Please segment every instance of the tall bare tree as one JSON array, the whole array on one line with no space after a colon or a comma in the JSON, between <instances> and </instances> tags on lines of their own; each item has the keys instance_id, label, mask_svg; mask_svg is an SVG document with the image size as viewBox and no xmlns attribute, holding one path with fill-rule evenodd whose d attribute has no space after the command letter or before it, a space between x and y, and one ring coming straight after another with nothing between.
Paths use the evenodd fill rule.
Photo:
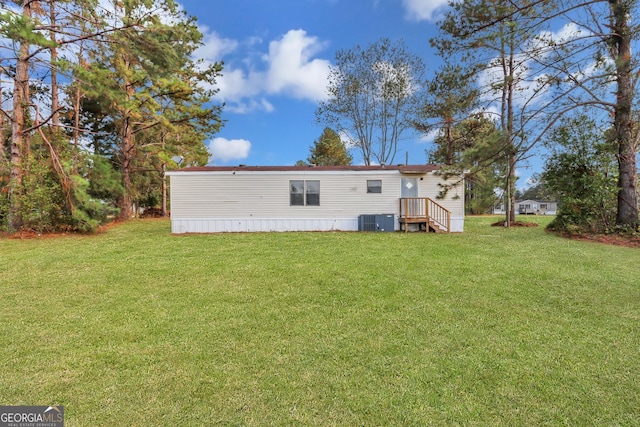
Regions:
<instances>
[{"instance_id":1,"label":"tall bare tree","mask_svg":"<svg viewBox=\"0 0 640 427\"><path fill-rule=\"evenodd\" d=\"M393 162L398 150L398 145L404 133L410 129L415 119L423 89L424 65L420 57L409 52L403 41L393 42L388 39L382 39L364 49L359 46L351 49L338 51L336 55L336 65L331 68L328 89L328 99L320 103L316 113L317 120L351 139L351 144L360 152L363 161L367 166L373 162L388 164Z\"/></svg>"}]
</instances>

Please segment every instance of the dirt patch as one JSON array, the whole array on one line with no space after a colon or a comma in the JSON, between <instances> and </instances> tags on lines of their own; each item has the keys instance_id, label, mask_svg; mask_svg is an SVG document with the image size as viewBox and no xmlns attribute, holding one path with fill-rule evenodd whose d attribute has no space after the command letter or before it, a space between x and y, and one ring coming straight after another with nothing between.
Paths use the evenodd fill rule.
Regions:
<instances>
[{"instance_id":1,"label":"dirt patch","mask_svg":"<svg viewBox=\"0 0 640 427\"><path fill-rule=\"evenodd\" d=\"M25 239L48 238L58 237L63 236L68 234L66 233L42 233L31 230L22 230L12 234L6 233L2 233L3 238L20 240Z\"/></svg>"},{"instance_id":2,"label":"dirt patch","mask_svg":"<svg viewBox=\"0 0 640 427\"><path fill-rule=\"evenodd\" d=\"M538 227L537 223L524 222L520 221L514 221L516 222L511 222L510 226L515 227ZM499 222L492 223L491 226L496 227L504 227L505 225L505 221L497 221Z\"/></svg>"},{"instance_id":3,"label":"dirt patch","mask_svg":"<svg viewBox=\"0 0 640 427\"><path fill-rule=\"evenodd\" d=\"M580 234L558 233L561 236L570 239L582 241L586 241L603 244L636 248L640 248L640 235L628 235L606 234Z\"/></svg>"},{"instance_id":4,"label":"dirt patch","mask_svg":"<svg viewBox=\"0 0 640 427\"><path fill-rule=\"evenodd\" d=\"M565 238L582 241L586 241L603 244L636 248L640 248L640 235L610 234L580 234L560 233L547 230L547 232L555 234ZM539 224L527 222L516 221L510 224L513 227L538 227ZM491 226L498 227L504 227L504 220L502 220L491 224Z\"/></svg>"}]
</instances>

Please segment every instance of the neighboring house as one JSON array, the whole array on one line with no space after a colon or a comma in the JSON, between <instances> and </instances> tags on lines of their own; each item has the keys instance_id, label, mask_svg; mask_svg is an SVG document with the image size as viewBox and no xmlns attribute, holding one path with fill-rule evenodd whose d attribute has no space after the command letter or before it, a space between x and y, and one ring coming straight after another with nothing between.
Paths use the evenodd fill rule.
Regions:
<instances>
[{"instance_id":1,"label":"neighboring house","mask_svg":"<svg viewBox=\"0 0 640 427\"><path fill-rule=\"evenodd\" d=\"M300 231L363 230L369 220L384 221L386 231L390 231L389 220L393 225L393 230L407 229L462 232L464 227L464 183L461 177L449 178L448 184L454 185L442 200L437 199L444 183L436 165L370 166L290 166L284 167L262 166L250 167L241 165L237 167L192 167L169 172L171 188L171 220L173 233L241 232L250 231ZM383 229L379 224L372 229Z\"/></svg>"},{"instance_id":2,"label":"neighboring house","mask_svg":"<svg viewBox=\"0 0 640 427\"><path fill-rule=\"evenodd\" d=\"M499 203L495 203L492 208L491 211L492 214L501 215L505 215L506 213L506 207L504 203L498 202Z\"/></svg>"},{"instance_id":3,"label":"neighboring house","mask_svg":"<svg viewBox=\"0 0 640 427\"><path fill-rule=\"evenodd\" d=\"M516 213L521 214L548 215L556 215L557 207L557 202L548 201L526 200L521 201L516 201Z\"/></svg>"},{"instance_id":4,"label":"neighboring house","mask_svg":"<svg viewBox=\"0 0 640 427\"><path fill-rule=\"evenodd\" d=\"M527 200L515 201L515 214L522 214L545 215L556 215L557 211L557 202L549 201ZM493 208L493 214L506 214L506 206L502 203L498 203Z\"/></svg>"}]
</instances>

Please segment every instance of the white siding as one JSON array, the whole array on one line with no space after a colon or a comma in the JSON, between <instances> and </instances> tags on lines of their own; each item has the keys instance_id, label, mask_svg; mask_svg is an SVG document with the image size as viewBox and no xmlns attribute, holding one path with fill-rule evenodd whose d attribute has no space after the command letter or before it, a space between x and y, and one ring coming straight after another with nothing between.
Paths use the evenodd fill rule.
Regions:
<instances>
[{"instance_id":1,"label":"white siding","mask_svg":"<svg viewBox=\"0 0 640 427\"><path fill-rule=\"evenodd\" d=\"M401 190L401 174L397 171L309 171L260 172L256 171L214 172L173 172L169 174L171 179L171 207L172 229L173 233L196 232L243 231L258 231L357 230L359 214L398 214L398 207ZM320 180L320 206L290 206L289 180ZM462 231L464 219L463 185L451 190L446 199L436 201L452 213L452 231ZM419 196L435 199L441 188L437 185L442 179L430 173L425 175L407 175L418 178ZM367 193L367 180L382 180L382 193Z\"/></svg>"}]
</instances>

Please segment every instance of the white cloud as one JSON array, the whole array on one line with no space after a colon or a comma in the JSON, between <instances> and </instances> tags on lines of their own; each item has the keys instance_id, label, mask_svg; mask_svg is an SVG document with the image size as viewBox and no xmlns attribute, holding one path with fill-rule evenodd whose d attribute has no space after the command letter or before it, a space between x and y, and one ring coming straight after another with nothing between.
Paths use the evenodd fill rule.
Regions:
<instances>
[{"instance_id":1,"label":"white cloud","mask_svg":"<svg viewBox=\"0 0 640 427\"><path fill-rule=\"evenodd\" d=\"M235 40L224 38L212 31L206 25L199 28L204 35L203 42L204 44L197 49L194 53L194 57L205 59L209 61L214 62L222 60L224 55L228 54L234 51L238 48L239 43Z\"/></svg>"},{"instance_id":2,"label":"white cloud","mask_svg":"<svg viewBox=\"0 0 640 427\"><path fill-rule=\"evenodd\" d=\"M238 160L247 158L249 154L251 147L250 141L242 139L235 139L229 140L225 138L214 138L209 144L209 150L214 160L219 160L224 162L232 160Z\"/></svg>"},{"instance_id":3,"label":"white cloud","mask_svg":"<svg viewBox=\"0 0 640 427\"><path fill-rule=\"evenodd\" d=\"M251 36L253 37L249 37L246 42L249 46L253 46L262 44L263 43L263 39L261 37L255 36Z\"/></svg>"},{"instance_id":4,"label":"white cloud","mask_svg":"<svg viewBox=\"0 0 640 427\"><path fill-rule=\"evenodd\" d=\"M402 3L406 10L406 15L408 19L418 21L435 21L438 17L437 12L448 5L448 0L403 0Z\"/></svg>"},{"instance_id":5,"label":"white cloud","mask_svg":"<svg viewBox=\"0 0 640 427\"><path fill-rule=\"evenodd\" d=\"M330 65L329 61L311 58L325 47L316 37L311 37L303 30L291 30L280 39L271 42L269 46L269 53L265 58L268 64L266 84L268 92L276 94L284 93L300 99L320 100L326 98L326 88Z\"/></svg>"},{"instance_id":6,"label":"white cloud","mask_svg":"<svg viewBox=\"0 0 640 427\"><path fill-rule=\"evenodd\" d=\"M556 32L548 31L543 31L536 37L531 40L531 46L527 47L530 49L536 47L543 48L549 44L560 45L589 35L587 32L574 23L566 24Z\"/></svg>"},{"instance_id":7,"label":"white cloud","mask_svg":"<svg viewBox=\"0 0 640 427\"><path fill-rule=\"evenodd\" d=\"M347 130L343 129L338 132L341 140L347 149L353 149L357 148L357 138L351 135L350 134Z\"/></svg>"},{"instance_id":8,"label":"white cloud","mask_svg":"<svg viewBox=\"0 0 640 427\"><path fill-rule=\"evenodd\" d=\"M237 113L246 113L258 110L270 112L274 110L273 104L267 100L265 96L286 96L314 101L325 99L330 65L330 61L314 57L326 47L318 38L309 35L303 30L291 30L278 39L271 41L267 52L260 55L256 62L253 54L261 43L262 39L252 38L243 43L223 38L204 27L205 45L197 51L195 57L210 63L225 59L225 64L221 76L217 79L218 99L225 102L228 110ZM237 57L241 47L250 48L251 52L240 60L228 60L223 56L231 54Z\"/></svg>"},{"instance_id":9,"label":"white cloud","mask_svg":"<svg viewBox=\"0 0 640 427\"><path fill-rule=\"evenodd\" d=\"M245 102L243 101L227 105L225 110L237 114L245 114L254 111L260 111L271 112L275 111L275 107L265 98L257 99L252 98Z\"/></svg>"},{"instance_id":10,"label":"white cloud","mask_svg":"<svg viewBox=\"0 0 640 427\"><path fill-rule=\"evenodd\" d=\"M257 96L264 91L264 86L263 79L260 74L253 71L246 72L241 69L225 68L223 68L222 76L218 80L218 87L220 91L217 96L222 100L226 102L241 103L243 99L250 98Z\"/></svg>"},{"instance_id":11,"label":"white cloud","mask_svg":"<svg viewBox=\"0 0 640 427\"><path fill-rule=\"evenodd\" d=\"M433 142L438 135L441 129L437 128L431 130L427 133L423 135L419 138L419 142L422 143L429 143Z\"/></svg>"}]
</instances>

